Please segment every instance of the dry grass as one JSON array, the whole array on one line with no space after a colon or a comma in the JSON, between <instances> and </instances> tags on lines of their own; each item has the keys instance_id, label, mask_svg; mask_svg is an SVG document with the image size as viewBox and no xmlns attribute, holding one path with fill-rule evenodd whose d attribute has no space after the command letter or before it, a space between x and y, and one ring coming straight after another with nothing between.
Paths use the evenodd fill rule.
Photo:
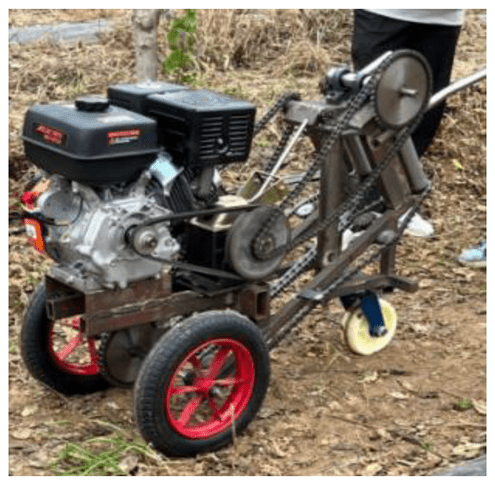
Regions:
<instances>
[{"instance_id":1,"label":"dry grass","mask_svg":"<svg viewBox=\"0 0 495 486\"><path fill-rule=\"evenodd\" d=\"M116 9L9 9L9 27L22 27L34 25L40 25L64 22L80 22L105 18L110 18L121 17L129 14L130 10Z\"/></svg>"},{"instance_id":2,"label":"dry grass","mask_svg":"<svg viewBox=\"0 0 495 486\"><path fill-rule=\"evenodd\" d=\"M205 10L200 12L199 57L201 61L213 64L218 68L245 68L266 69L274 75L279 76L291 71L314 73L326 68L328 59L328 51L332 49L334 56L339 51L340 57L344 57L349 38L348 27L350 19L350 11L340 10L284 10L256 11L236 10L226 11L220 16L216 10Z\"/></svg>"}]
</instances>

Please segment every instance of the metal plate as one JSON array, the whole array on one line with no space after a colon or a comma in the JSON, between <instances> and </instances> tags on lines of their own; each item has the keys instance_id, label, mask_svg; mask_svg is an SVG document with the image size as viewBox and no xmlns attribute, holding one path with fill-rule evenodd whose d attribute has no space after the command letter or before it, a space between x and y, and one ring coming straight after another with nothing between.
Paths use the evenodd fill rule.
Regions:
<instances>
[{"instance_id":1,"label":"metal plate","mask_svg":"<svg viewBox=\"0 0 495 486\"><path fill-rule=\"evenodd\" d=\"M377 82L375 104L376 111L380 120L386 127L399 128L408 124L426 108L429 101L431 89L431 77L429 65L422 55L413 51L400 51L385 69Z\"/></svg>"},{"instance_id":2,"label":"metal plate","mask_svg":"<svg viewBox=\"0 0 495 486\"><path fill-rule=\"evenodd\" d=\"M132 387L144 359L151 348L153 343L159 334L158 329L150 324L146 324L125 329L111 333L103 338L100 348L100 365L103 376L111 383L116 386L127 388Z\"/></svg>"}]
</instances>

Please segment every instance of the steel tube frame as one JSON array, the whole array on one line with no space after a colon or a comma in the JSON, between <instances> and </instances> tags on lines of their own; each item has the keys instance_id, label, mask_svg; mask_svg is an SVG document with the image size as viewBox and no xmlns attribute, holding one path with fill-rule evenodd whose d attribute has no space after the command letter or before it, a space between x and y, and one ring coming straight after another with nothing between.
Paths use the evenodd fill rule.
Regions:
<instances>
[{"instance_id":1,"label":"steel tube frame","mask_svg":"<svg viewBox=\"0 0 495 486\"><path fill-rule=\"evenodd\" d=\"M61 318L76 313L82 314L86 336L92 336L150 322L165 321L184 314L184 308L188 314L215 309L233 308L246 315L259 325L269 341L274 339L278 332L302 310L309 310L320 303L318 296L326 289L387 229L396 230L398 217L411 206L415 199L403 170L398 162L380 176L381 193L392 208L381 216L342 253L338 218L320 232L317 238L316 274L312 280L287 304L272 317L270 310L269 286L265 284L240 284L235 289L227 288L208 296L191 290L173 292L170 276L135 283L125 290L106 290L85 294L75 291L47 277L47 308L52 319ZM345 188L348 182L348 168L344 154L354 153L365 154L370 159L365 161L372 168L389 142L385 142L378 148L363 150L362 146L349 150L350 145L360 137L339 138L321 168L319 212L295 232L303 234L333 214L345 200ZM362 280L349 282L326 293L327 299L365 290L379 291L397 288L412 292L418 289L416 285L394 275L395 247L390 247L382 256L380 267L381 275ZM318 147L328 135L318 115L326 105L293 101L286 116L290 118L292 113L304 118L299 121L301 130L311 121L307 131ZM357 116L358 123L365 125L369 121L367 113ZM312 116L308 117L308 110L312 112Z\"/></svg>"}]
</instances>

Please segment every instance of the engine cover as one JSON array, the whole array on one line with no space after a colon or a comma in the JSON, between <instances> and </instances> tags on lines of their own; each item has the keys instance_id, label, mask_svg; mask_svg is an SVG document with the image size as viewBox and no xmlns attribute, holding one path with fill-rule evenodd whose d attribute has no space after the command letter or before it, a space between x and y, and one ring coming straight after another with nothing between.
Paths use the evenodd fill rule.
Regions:
<instances>
[{"instance_id":1,"label":"engine cover","mask_svg":"<svg viewBox=\"0 0 495 486\"><path fill-rule=\"evenodd\" d=\"M129 236L133 227L154 218L170 215L169 210L157 204L153 197L146 195L145 188L150 176L148 172L144 172L138 182L124 194L111 194L108 188L103 196L96 193L93 189L57 176L53 178L51 189L42 195L38 201L42 215L46 219L52 220L54 224L45 224L45 244L47 253L59 264L50 268L49 275L83 292L104 288L126 288L129 283L151 277L158 277L164 265L159 259L172 259L180 249L179 243L170 235L167 223L161 223L147 227L147 231L130 241Z\"/></svg>"},{"instance_id":2,"label":"engine cover","mask_svg":"<svg viewBox=\"0 0 495 486\"><path fill-rule=\"evenodd\" d=\"M27 157L37 166L50 174L58 174L80 183L94 187L100 187L118 183L126 183L137 178L142 171L150 167L159 152L157 144L156 121L131 111L109 104L108 100L97 98L80 98L74 103L39 105L31 106L26 113L22 136Z\"/></svg>"}]
</instances>

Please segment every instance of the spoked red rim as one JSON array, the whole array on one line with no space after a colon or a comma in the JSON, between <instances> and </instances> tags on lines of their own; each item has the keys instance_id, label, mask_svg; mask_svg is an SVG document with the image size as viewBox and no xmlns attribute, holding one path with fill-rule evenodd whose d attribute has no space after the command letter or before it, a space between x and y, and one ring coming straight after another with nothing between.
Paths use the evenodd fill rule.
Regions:
<instances>
[{"instance_id":1,"label":"spoked red rim","mask_svg":"<svg viewBox=\"0 0 495 486\"><path fill-rule=\"evenodd\" d=\"M241 343L233 339L222 338L209 340L193 349L180 363L166 389L165 406L167 418L172 428L178 433L190 439L206 439L216 435L232 426L233 421L237 420L249 404L253 391L255 379L255 367L249 350Z\"/></svg>"},{"instance_id":2,"label":"spoked red rim","mask_svg":"<svg viewBox=\"0 0 495 486\"><path fill-rule=\"evenodd\" d=\"M49 335L49 349L50 353L58 367L67 372L74 375L95 375L99 374L99 359L95 339L89 339L84 336L80 317L74 317L69 319L64 319L52 322L50 326Z\"/></svg>"}]
</instances>

